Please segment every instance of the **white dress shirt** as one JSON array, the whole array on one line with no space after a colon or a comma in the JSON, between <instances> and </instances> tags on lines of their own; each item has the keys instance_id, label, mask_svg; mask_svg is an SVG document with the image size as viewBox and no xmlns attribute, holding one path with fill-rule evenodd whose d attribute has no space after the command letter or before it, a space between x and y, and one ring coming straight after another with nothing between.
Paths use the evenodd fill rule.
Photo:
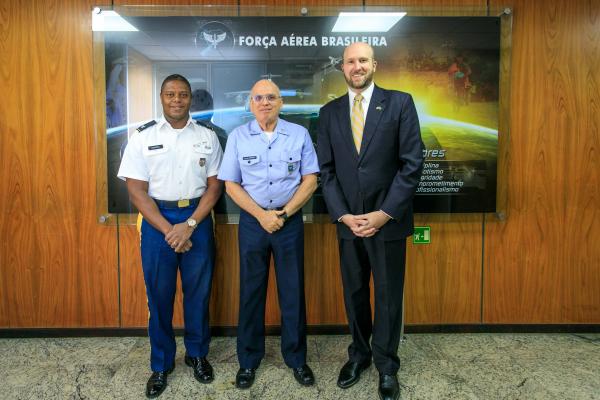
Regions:
<instances>
[{"instance_id":1,"label":"white dress shirt","mask_svg":"<svg viewBox=\"0 0 600 400\"><path fill-rule=\"evenodd\" d=\"M163 200L179 200L196 198L202 196L207 187L207 177L217 176L223 153L216 134L212 131L198 124L190 117L184 129L173 129L169 123L163 118L158 119L156 124L139 132L135 132L130 138L122 159L118 174L119 179L130 178L149 182L149 195L153 198Z\"/></svg>"},{"instance_id":2,"label":"white dress shirt","mask_svg":"<svg viewBox=\"0 0 600 400\"><path fill-rule=\"evenodd\" d=\"M367 112L369 107L370 101L372 97L374 89L374 82L371 82L368 88L362 91L361 94L363 97L362 102L361 100L363 111L363 121L366 121ZM352 110L355 98L357 94L349 88L348 92L349 96L350 115L352 115Z\"/></svg>"}]
</instances>

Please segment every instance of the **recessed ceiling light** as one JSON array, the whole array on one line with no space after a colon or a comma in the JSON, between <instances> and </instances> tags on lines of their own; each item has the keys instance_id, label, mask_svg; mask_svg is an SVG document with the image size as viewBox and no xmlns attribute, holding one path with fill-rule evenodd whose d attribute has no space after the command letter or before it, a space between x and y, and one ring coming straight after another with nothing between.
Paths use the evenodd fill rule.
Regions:
<instances>
[{"instance_id":1,"label":"recessed ceiling light","mask_svg":"<svg viewBox=\"0 0 600 400\"><path fill-rule=\"evenodd\" d=\"M405 12L341 12L331 32L387 32L402 18L408 13Z\"/></svg>"}]
</instances>

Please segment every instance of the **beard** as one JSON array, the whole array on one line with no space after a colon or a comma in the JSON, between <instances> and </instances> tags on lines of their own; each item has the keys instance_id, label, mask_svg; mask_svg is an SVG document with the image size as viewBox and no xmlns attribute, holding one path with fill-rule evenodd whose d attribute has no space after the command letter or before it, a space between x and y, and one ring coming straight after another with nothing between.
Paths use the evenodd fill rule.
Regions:
<instances>
[{"instance_id":1,"label":"beard","mask_svg":"<svg viewBox=\"0 0 600 400\"><path fill-rule=\"evenodd\" d=\"M344 76L347 83L350 88L357 89L364 89L368 87L371 83L373 79L373 71L372 71L362 76L363 80L361 81L356 82L356 83L353 81L351 75L350 77Z\"/></svg>"}]
</instances>

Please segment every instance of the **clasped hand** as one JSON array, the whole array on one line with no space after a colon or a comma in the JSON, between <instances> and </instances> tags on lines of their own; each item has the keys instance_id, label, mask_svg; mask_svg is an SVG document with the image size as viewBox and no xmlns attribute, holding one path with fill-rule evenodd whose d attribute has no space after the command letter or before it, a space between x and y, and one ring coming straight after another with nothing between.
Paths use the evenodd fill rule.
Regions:
<instances>
[{"instance_id":1,"label":"clasped hand","mask_svg":"<svg viewBox=\"0 0 600 400\"><path fill-rule=\"evenodd\" d=\"M360 215L356 215L348 214L344 216L341 221L350 228L357 237L370 237L375 235L380 229L380 228L391 218L381 211L372 212Z\"/></svg>"},{"instance_id":2,"label":"clasped hand","mask_svg":"<svg viewBox=\"0 0 600 400\"><path fill-rule=\"evenodd\" d=\"M174 251L178 253L183 253L188 251L192 248L192 243L189 239L193 231L185 222L177 224L173 225L171 230L165 236L165 240Z\"/></svg>"},{"instance_id":3,"label":"clasped hand","mask_svg":"<svg viewBox=\"0 0 600 400\"><path fill-rule=\"evenodd\" d=\"M277 231L282 228L284 224L284 220L280 216L286 212L283 210L265 210L258 219L260 224L264 230L271 234Z\"/></svg>"}]
</instances>

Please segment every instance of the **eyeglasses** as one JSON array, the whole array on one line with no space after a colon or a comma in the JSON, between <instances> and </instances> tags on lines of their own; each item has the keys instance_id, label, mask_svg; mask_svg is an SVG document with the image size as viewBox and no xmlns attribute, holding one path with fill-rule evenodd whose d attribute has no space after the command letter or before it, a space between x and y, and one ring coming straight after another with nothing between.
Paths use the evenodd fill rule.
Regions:
<instances>
[{"instance_id":1,"label":"eyeglasses","mask_svg":"<svg viewBox=\"0 0 600 400\"><path fill-rule=\"evenodd\" d=\"M259 95L251 96L251 97L255 103L260 103L264 100L266 100L270 103L274 103L277 100L281 98L281 96L277 96L273 94L268 94L266 95Z\"/></svg>"}]
</instances>

